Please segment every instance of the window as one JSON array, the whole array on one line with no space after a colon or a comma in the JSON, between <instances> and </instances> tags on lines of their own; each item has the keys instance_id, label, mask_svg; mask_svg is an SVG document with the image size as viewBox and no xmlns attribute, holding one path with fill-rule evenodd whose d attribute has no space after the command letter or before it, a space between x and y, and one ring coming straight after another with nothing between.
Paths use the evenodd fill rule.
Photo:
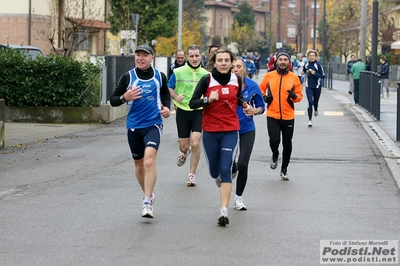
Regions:
<instances>
[{"instance_id":1,"label":"window","mask_svg":"<svg viewBox=\"0 0 400 266\"><path fill-rule=\"evenodd\" d=\"M288 25L287 28L287 37L290 38L295 38L296 36L296 26L292 25Z\"/></svg>"},{"instance_id":2,"label":"window","mask_svg":"<svg viewBox=\"0 0 400 266\"><path fill-rule=\"evenodd\" d=\"M77 47L76 50L87 51L89 51L89 35L87 32L81 31L76 33L76 37L74 46Z\"/></svg>"},{"instance_id":3,"label":"window","mask_svg":"<svg viewBox=\"0 0 400 266\"><path fill-rule=\"evenodd\" d=\"M316 7L316 15L320 15L320 6L318 2L315 7ZM311 6L311 12L314 16L314 9L315 11L314 4L315 3L312 3Z\"/></svg>"},{"instance_id":4,"label":"window","mask_svg":"<svg viewBox=\"0 0 400 266\"><path fill-rule=\"evenodd\" d=\"M294 3L289 3L288 6L288 11L289 15L297 13L296 12L296 4Z\"/></svg>"},{"instance_id":5,"label":"window","mask_svg":"<svg viewBox=\"0 0 400 266\"><path fill-rule=\"evenodd\" d=\"M314 27L311 27L310 38L314 38ZM316 38L320 37L319 36L319 33L317 28L316 30Z\"/></svg>"}]
</instances>

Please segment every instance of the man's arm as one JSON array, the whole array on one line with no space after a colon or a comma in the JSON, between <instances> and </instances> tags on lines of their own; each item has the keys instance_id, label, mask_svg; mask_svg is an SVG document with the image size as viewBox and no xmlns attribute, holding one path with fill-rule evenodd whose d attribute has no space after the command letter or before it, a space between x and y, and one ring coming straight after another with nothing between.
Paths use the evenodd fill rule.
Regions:
<instances>
[{"instance_id":1,"label":"man's arm","mask_svg":"<svg viewBox=\"0 0 400 266\"><path fill-rule=\"evenodd\" d=\"M206 93L210 79L210 75L206 75L201 78L196 87L194 91L191 99L189 103L189 107L192 109L196 109L209 105L208 99L205 99L208 97L202 98L204 99L200 98Z\"/></svg>"},{"instance_id":2,"label":"man's arm","mask_svg":"<svg viewBox=\"0 0 400 266\"><path fill-rule=\"evenodd\" d=\"M168 82L168 86L170 94L170 95L172 98L172 99L176 100L178 95L175 93L176 83L176 76L174 72L170 77Z\"/></svg>"},{"instance_id":3,"label":"man's arm","mask_svg":"<svg viewBox=\"0 0 400 266\"><path fill-rule=\"evenodd\" d=\"M162 83L162 87L160 88L160 92L161 102L163 106L168 108L169 109L170 109L171 103L170 93L168 88L166 75L165 74L161 72Z\"/></svg>"},{"instance_id":4,"label":"man's arm","mask_svg":"<svg viewBox=\"0 0 400 266\"><path fill-rule=\"evenodd\" d=\"M113 93L110 98L110 105L114 107L122 105L125 101L121 101L120 97L125 93L129 85L129 74L126 72L121 76Z\"/></svg>"}]
</instances>

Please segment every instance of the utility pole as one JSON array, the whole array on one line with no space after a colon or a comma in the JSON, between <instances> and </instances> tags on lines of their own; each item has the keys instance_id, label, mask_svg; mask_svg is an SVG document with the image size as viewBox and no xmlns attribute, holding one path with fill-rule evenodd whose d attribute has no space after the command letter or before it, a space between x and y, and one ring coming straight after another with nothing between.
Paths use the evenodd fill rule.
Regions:
<instances>
[{"instance_id":1,"label":"utility pole","mask_svg":"<svg viewBox=\"0 0 400 266\"><path fill-rule=\"evenodd\" d=\"M326 0L324 0L324 4L323 25L323 30L322 35L323 33L322 40L322 48L323 46L322 55L322 63L323 65L326 64L326 29Z\"/></svg>"},{"instance_id":2,"label":"utility pole","mask_svg":"<svg viewBox=\"0 0 400 266\"><path fill-rule=\"evenodd\" d=\"M182 48L182 0L179 0L179 10L178 27L178 50L181 50Z\"/></svg>"},{"instance_id":3,"label":"utility pole","mask_svg":"<svg viewBox=\"0 0 400 266\"><path fill-rule=\"evenodd\" d=\"M317 2L318 1L314 0L314 14L313 18L314 16L313 32L313 38L314 36L313 43L313 50L317 51L316 50L316 46L317 38L316 33L317 31L316 26L317 28L316 23L316 16L317 18L316 14L317 8L316 4L317 6Z\"/></svg>"},{"instance_id":4,"label":"utility pole","mask_svg":"<svg viewBox=\"0 0 400 266\"><path fill-rule=\"evenodd\" d=\"M278 28L277 27L278 40L276 41L281 42L281 8L282 0L278 0L278 22L277 24ZM269 0L271 1L273 0Z\"/></svg>"},{"instance_id":5,"label":"utility pole","mask_svg":"<svg viewBox=\"0 0 400 266\"><path fill-rule=\"evenodd\" d=\"M269 0L269 45L270 53L274 52L273 51L272 46L272 0Z\"/></svg>"},{"instance_id":6,"label":"utility pole","mask_svg":"<svg viewBox=\"0 0 400 266\"><path fill-rule=\"evenodd\" d=\"M372 55L371 62L371 70L372 72L376 72L377 70L377 51L378 27L378 1L376 0L374 0L373 5L372 27L372 47L371 51Z\"/></svg>"},{"instance_id":7,"label":"utility pole","mask_svg":"<svg viewBox=\"0 0 400 266\"><path fill-rule=\"evenodd\" d=\"M361 0L361 12L360 31L360 57L365 64L366 60L366 56L365 52L366 48L366 35L367 15L367 0Z\"/></svg>"},{"instance_id":8,"label":"utility pole","mask_svg":"<svg viewBox=\"0 0 400 266\"><path fill-rule=\"evenodd\" d=\"M304 0L300 0L300 4L299 21L299 50L300 52L303 51L303 19L303 4Z\"/></svg>"}]
</instances>

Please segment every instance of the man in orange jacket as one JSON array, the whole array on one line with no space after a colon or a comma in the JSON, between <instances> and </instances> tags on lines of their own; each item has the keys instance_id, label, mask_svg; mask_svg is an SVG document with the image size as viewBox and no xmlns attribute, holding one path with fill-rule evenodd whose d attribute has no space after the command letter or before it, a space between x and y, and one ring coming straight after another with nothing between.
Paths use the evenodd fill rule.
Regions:
<instances>
[{"instance_id":1,"label":"man in orange jacket","mask_svg":"<svg viewBox=\"0 0 400 266\"><path fill-rule=\"evenodd\" d=\"M269 138L269 142L272 153L272 158L270 162L271 169L276 169L278 164L280 138L280 134L282 134L282 142L283 146L281 172L280 171L281 180L288 181L287 168L289 164L292 150L292 139L294 131L294 119L295 115L294 110L294 103L300 102L302 99L302 86L297 75L289 70L291 55L286 51L281 51L276 56L276 70L267 73L264 77L260 85L264 100L267 104L267 110L266 114L267 118L267 126Z\"/></svg>"}]
</instances>

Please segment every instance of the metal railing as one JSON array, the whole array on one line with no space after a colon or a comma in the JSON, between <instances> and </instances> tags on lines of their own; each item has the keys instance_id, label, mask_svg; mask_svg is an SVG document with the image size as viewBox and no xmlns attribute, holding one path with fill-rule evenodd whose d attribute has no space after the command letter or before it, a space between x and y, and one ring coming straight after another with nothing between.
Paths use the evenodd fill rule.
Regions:
<instances>
[{"instance_id":1,"label":"metal railing","mask_svg":"<svg viewBox=\"0 0 400 266\"><path fill-rule=\"evenodd\" d=\"M380 82L380 78L378 77L378 73L369 71L360 71L359 88L359 105L364 108L369 112L379 121L380 119L380 89L381 85Z\"/></svg>"},{"instance_id":2,"label":"metal railing","mask_svg":"<svg viewBox=\"0 0 400 266\"><path fill-rule=\"evenodd\" d=\"M325 65L324 68L325 75L325 79L323 79L323 87L327 88L332 90L333 86L333 67L330 65Z\"/></svg>"}]
</instances>

